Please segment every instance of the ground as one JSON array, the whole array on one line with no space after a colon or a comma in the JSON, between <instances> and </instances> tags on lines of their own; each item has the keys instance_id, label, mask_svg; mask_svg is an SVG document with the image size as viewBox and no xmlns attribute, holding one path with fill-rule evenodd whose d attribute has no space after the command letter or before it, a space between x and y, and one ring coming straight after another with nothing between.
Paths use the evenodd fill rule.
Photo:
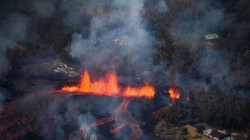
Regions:
<instances>
[{"instance_id":1,"label":"ground","mask_svg":"<svg viewBox=\"0 0 250 140\"><path fill-rule=\"evenodd\" d=\"M186 127L188 130L188 135L187 136L188 140L212 140L212 139L206 136L201 133L199 133L197 132L195 127L190 125L185 125L187 126L183 126Z\"/></svg>"}]
</instances>

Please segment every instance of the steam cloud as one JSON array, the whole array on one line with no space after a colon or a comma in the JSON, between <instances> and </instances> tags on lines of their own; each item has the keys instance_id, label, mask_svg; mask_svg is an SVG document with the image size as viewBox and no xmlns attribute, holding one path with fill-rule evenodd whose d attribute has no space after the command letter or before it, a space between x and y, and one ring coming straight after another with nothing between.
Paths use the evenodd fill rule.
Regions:
<instances>
[{"instance_id":1,"label":"steam cloud","mask_svg":"<svg viewBox=\"0 0 250 140\"><path fill-rule=\"evenodd\" d=\"M140 75L146 70L151 69L152 55L154 54L154 50L152 47L152 43L154 39L152 35L145 29L146 25L143 20L141 16L141 11L143 7L143 0L133 1L131 0L129 1L116 0L111 4L113 9L118 9L124 12L115 12L111 14L105 14L98 16L96 16L92 19L90 27L90 33L88 38L83 38L81 34L76 33L72 36L72 40L70 54L74 57L80 60L83 65L90 68L96 68L104 70L113 70L117 72L123 68L123 72L120 73L121 77L124 77L120 79L126 81L133 79L130 77L135 77Z\"/></svg>"},{"instance_id":2,"label":"steam cloud","mask_svg":"<svg viewBox=\"0 0 250 140\"><path fill-rule=\"evenodd\" d=\"M178 40L180 44L188 44L183 47L175 46L175 50L181 50L169 59L167 59L157 65L152 66L152 56L156 55L156 50L152 47L155 42L161 42L161 40L156 40L151 32L147 30L148 26L147 22L142 16L145 0L132 0L94 1L74 1L64 0L59 4L60 10L67 12L62 21L65 26L75 29L82 28L72 35L72 41L70 45L70 54L81 62L83 66L91 69L103 71L113 71L119 73L120 81L125 83L136 84L135 79L142 76L146 77L154 74L161 73L159 79L183 85L185 91L191 92L187 87L197 84L207 90L215 85L219 86L219 89L223 89L225 82L222 77L230 77L225 81L233 81L237 84L241 82L237 77L241 72L230 71L229 64L231 60L229 56L218 49L200 48L199 36L206 34L215 33L228 27L232 22L225 20L224 10L220 3L215 3L215 8L210 8L213 7L210 2L198 2L195 6L184 8L177 13L173 20L169 21L168 14L174 12L171 6L173 1L160 0L156 2L158 8L155 12L159 13L166 17L166 25L170 25L171 29L165 29L167 33L174 39ZM1 24L0 35L16 42L28 41L31 24L31 18L19 13L15 13L8 16ZM63 120L65 116L67 119L76 118L79 127L92 123L96 119L90 111L92 108L87 108L86 114L82 114L73 110L68 106L64 116L58 114L55 120L57 126L56 130L58 134L64 135L64 131L59 125ZM51 17L56 12L56 3L52 0L44 1L40 0L31 2L36 17L43 18ZM6 56L6 51L0 49L0 81L7 74L10 69L10 65ZM98 9L96 12L101 14L93 17L90 23L82 23L87 21L81 14L92 11L87 8L97 4ZM113 102L106 106L107 101L100 102L96 103L101 109L98 113L102 115L110 111L114 110L115 106ZM197 23L191 18L194 10L193 7L198 8L201 17ZM0 89L0 101L4 100L7 92L4 89ZM126 138L129 136L125 129L123 135L117 133L116 138ZM56 112L58 105L52 103L51 108L48 112ZM182 67L186 64L186 60L193 62L188 70ZM76 103L87 105L97 100L81 101ZM94 140L98 132L97 128L91 131L91 136ZM140 112L141 108L142 107L133 107L134 112ZM177 28L181 22L183 26L181 31ZM170 101L162 97L165 103ZM168 48L169 46L163 43L164 47ZM250 28L246 25L242 24L243 27ZM82 27L82 24L87 24L87 26ZM227 83L233 87L233 83ZM238 34L238 39L242 36ZM45 131L48 126L44 126ZM172 33L172 29L177 29L173 32ZM109 11L115 11L110 14Z\"/></svg>"},{"instance_id":3,"label":"steam cloud","mask_svg":"<svg viewBox=\"0 0 250 140\"><path fill-rule=\"evenodd\" d=\"M231 21L226 20L224 16L224 10L219 2L215 3L202 1L194 4L188 3L192 6L177 10L176 17L171 20L170 25L171 29L167 30L173 39L178 41L178 43L187 45L176 45L176 51L180 51L170 58L172 62L165 73L167 78L169 76L169 81L183 86L184 87L192 87L193 84L197 84L206 89L217 84L221 90L223 86L222 76L228 77L229 71L228 60L226 60L227 56L224 52L223 54L219 49L212 49L207 47L205 43L201 49L202 44L201 37L206 34L210 34L217 33L229 26ZM188 60L192 62L188 69L184 68ZM194 20L193 16L200 16L199 21ZM212 79L210 83L206 83L206 78ZM184 89L187 93L191 92L189 88ZM177 3L169 1L170 5L175 5ZM169 8L169 13L173 12L171 6ZM199 10L199 14L194 13L195 10ZM223 25L220 23L225 23Z\"/></svg>"},{"instance_id":4,"label":"steam cloud","mask_svg":"<svg viewBox=\"0 0 250 140\"><path fill-rule=\"evenodd\" d=\"M158 0L157 8L158 6L158 11L159 13L163 13L168 11L168 7L165 1L164 0L160 0L159 2Z\"/></svg>"}]
</instances>

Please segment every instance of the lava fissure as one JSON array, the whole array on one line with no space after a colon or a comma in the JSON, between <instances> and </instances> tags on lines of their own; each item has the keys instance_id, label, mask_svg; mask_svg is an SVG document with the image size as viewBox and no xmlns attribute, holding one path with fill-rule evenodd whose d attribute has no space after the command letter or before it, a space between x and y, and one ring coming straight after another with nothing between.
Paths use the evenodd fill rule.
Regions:
<instances>
[{"instance_id":1,"label":"lava fissure","mask_svg":"<svg viewBox=\"0 0 250 140\"><path fill-rule=\"evenodd\" d=\"M169 106L163 107L152 113L153 118L157 119L158 120L162 120L162 117L170 107L172 107L174 103L174 101L172 101Z\"/></svg>"},{"instance_id":2,"label":"lava fissure","mask_svg":"<svg viewBox=\"0 0 250 140\"><path fill-rule=\"evenodd\" d=\"M155 119L162 120L162 117L169 108L173 106L175 100L180 98L180 93L177 89L171 88L170 88L168 92L169 92L171 100L172 99L174 100L171 102L169 106L163 107L152 113L152 115Z\"/></svg>"},{"instance_id":3,"label":"lava fissure","mask_svg":"<svg viewBox=\"0 0 250 140\"><path fill-rule=\"evenodd\" d=\"M132 140L139 139L143 134L143 132L141 128L140 127L141 125L145 125L147 123L139 121L138 121L132 116L130 111L127 109L128 105L132 99L124 98L123 102L122 102L116 110L112 113L110 117L98 119L98 120L88 125L84 126L83 126L75 132L73 134L77 135L75 137L79 136L81 137L85 136L89 133L91 128L98 126L100 126L104 124L109 123L113 121L118 122L115 124L119 124L117 127L111 130L110 129L110 133L117 133L126 126L130 126L128 127L132 130L132 134L130 135L130 139Z\"/></svg>"},{"instance_id":4,"label":"lava fissure","mask_svg":"<svg viewBox=\"0 0 250 140\"><path fill-rule=\"evenodd\" d=\"M70 133L69 135L74 137L76 139L85 139L91 132L92 128L100 126L107 124L114 124L113 128L109 132L113 134L119 133L122 129L127 128L131 129L130 139L140 139L143 135L143 131L141 127L147 124L141 121L136 120L132 115L128 108L129 103L135 98L141 98L141 97L150 99L154 97L154 87L146 85L138 88L129 86L122 90L119 88L116 76L111 73L107 74L107 78L92 82L90 81L90 77L86 70L84 75L81 76L86 78L82 78L80 83L76 86L72 86L72 88L76 88L76 90L66 91L68 90L54 90L53 86L49 83L40 81L34 81L32 85L22 81L18 82L16 88L22 91L27 91L31 93L31 94L15 100L8 103L3 103L4 107L3 114L0 119L1 124L0 129L0 137L8 139L18 138L28 133L33 133L39 136L47 138L52 138L56 137L55 132L55 125L54 119L58 117L56 113L48 115L47 112L49 107L49 103L55 100L55 99L60 100L59 103L63 102L69 97L76 94L81 94L102 95L115 97L116 96L123 96L123 100L119 106L111 112L110 116L108 117L101 118L87 125L81 127L77 130ZM91 88L99 87L99 81L103 86L102 90L96 90L104 92L89 91L89 93L83 92L82 88L86 86L92 90ZM160 117L164 109L160 109L159 113L152 113ZM82 81L86 82L87 86L81 83ZM43 130L43 126L47 128L46 130ZM172 96L169 97L175 100ZM48 87L45 89L41 87ZM170 95L172 93L169 91ZM174 103L172 102L170 106Z\"/></svg>"},{"instance_id":5,"label":"lava fissure","mask_svg":"<svg viewBox=\"0 0 250 140\"><path fill-rule=\"evenodd\" d=\"M107 74L105 79L100 79L96 81L92 82L90 78L90 76L87 69L86 69L83 75L81 75L81 79L78 85L74 86L66 86L62 88L62 91L71 92L79 92L83 94L103 95L110 96L119 96L137 98L142 97L149 98L153 98L155 93L155 89L153 86L147 85L140 87L132 87L129 85L127 86L123 92L121 92L118 83L118 79L116 75L114 73L110 72Z\"/></svg>"}]
</instances>

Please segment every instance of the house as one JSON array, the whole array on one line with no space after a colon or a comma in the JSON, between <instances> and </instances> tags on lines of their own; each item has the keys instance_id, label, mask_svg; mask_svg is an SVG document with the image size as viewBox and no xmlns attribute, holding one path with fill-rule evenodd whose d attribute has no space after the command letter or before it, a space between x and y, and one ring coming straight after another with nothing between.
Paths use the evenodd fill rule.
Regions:
<instances>
[{"instance_id":1,"label":"house","mask_svg":"<svg viewBox=\"0 0 250 140\"><path fill-rule=\"evenodd\" d=\"M203 131L203 134L213 139L218 140L225 138L229 136L230 136L230 132L229 134L226 130L210 129L207 129Z\"/></svg>"},{"instance_id":2,"label":"house","mask_svg":"<svg viewBox=\"0 0 250 140\"><path fill-rule=\"evenodd\" d=\"M16 44L13 42L4 38L1 38L0 36L0 47L5 49L15 47Z\"/></svg>"},{"instance_id":3,"label":"house","mask_svg":"<svg viewBox=\"0 0 250 140\"><path fill-rule=\"evenodd\" d=\"M223 133L220 133L217 129L213 129L215 130L212 130L209 136L214 139L217 140L222 139L223 135Z\"/></svg>"},{"instance_id":4,"label":"house","mask_svg":"<svg viewBox=\"0 0 250 140\"><path fill-rule=\"evenodd\" d=\"M63 63L59 62L61 63L58 63L56 69L55 68L54 72L62 74L64 74L69 77L73 78L78 76L80 74L78 73L72 68Z\"/></svg>"},{"instance_id":5,"label":"house","mask_svg":"<svg viewBox=\"0 0 250 140\"><path fill-rule=\"evenodd\" d=\"M203 131L203 134L207 136L209 136L210 132L211 134L212 129L207 129Z\"/></svg>"},{"instance_id":6,"label":"house","mask_svg":"<svg viewBox=\"0 0 250 140\"><path fill-rule=\"evenodd\" d=\"M219 38L218 35L219 34L207 34L209 35L204 35L205 39L208 40L214 40Z\"/></svg>"},{"instance_id":7,"label":"house","mask_svg":"<svg viewBox=\"0 0 250 140\"><path fill-rule=\"evenodd\" d=\"M7 50L14 51L18 51L16 50L21 51L26 51L26 49L22 46L12 41L2 37L0 37L0 49L5 50L5 51Z\"/></svg>"}]
</instances>

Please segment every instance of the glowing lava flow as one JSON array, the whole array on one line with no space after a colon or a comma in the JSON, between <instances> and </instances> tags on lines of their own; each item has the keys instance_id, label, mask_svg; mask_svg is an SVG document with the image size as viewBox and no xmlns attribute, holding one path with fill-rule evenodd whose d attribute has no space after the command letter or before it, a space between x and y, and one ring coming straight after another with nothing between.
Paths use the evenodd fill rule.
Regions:
<instances>
[{"instance_id":1,"label":"glowing lava flow","mask_svg":"<svg viewBox=\"0 0 250 140\"><path fill-rule=\"evenodd\" d=\"M115 121L119 124L118 125L115 129L109 131L112 133L116 133L120 132L120 130L126 126L130 126L128 127L132 130L132 134L130 135L130 139L132 140L136 140L140 138L143 134L143 132L141 128L140 127L141 125L145 125L146 123L136 120L127 109L128 105L132 99L125 98L123 101L116 110L112 113L110 117L98 119L98 120L88 125L83 126L79 129L72 133L72 136L76 139L84 139L84 136L89 133L91 128L98 126Z\"/></svg>"},{"instance_id":2,"label":"glowing lava flow","mask_svg":"<svg viewBox=\"0 0 250 140\"><path fill-rule=\"evenodd\" d=\"M152 113L152 115L155 119L162 120L162 117L168 109L172 106L173 106L175 100L180 98L180 93L177 89L171 88L170 88L168 92L169 92L171 100L172 98L173 100L170 105L165 107L161 108L158 110Z\"/></svg>"},{"instance_id":3,"label":"glowing lava flow","mask_svg":"<svg viewBox=\"0 0 250 140\"><path fill-rule=\"evenodd\" d=\"M171 88L169 89L170 97L170 98L175 99L179 99L180 97L180 92L178 90Z\"/></svg>"},{"instance_id":4,"label":"glowing lava flow","mask_svg":"<svg viewBox=\"0 0 250 140\"><path fill-rule=\"evenodd\" d=\"M152 113L152 116L156 119L158 120L162 120L162 117L170 107L172 107L174 103L174 101L172 101L170 105L165 107L163 107L156 111Z\"/></svg>"},{"instance_id":5,"label":"glowing lava flow","mask_svg":"<svg viewBox=\"0 0 250 140\"><path fill-rule=\"evenodd\" d=\"M86 68L85 73L81 76L81 80L80 83L76 86L67 86L62 88L62 91L71 92L79 92L83 94L101 95L112 96L119 96L126 97L117 109L112 113L111 112L111 116L106 118L102 118L96 121L91 124L83 126L78 130L72 133L71 135L72 135L77 139L84 139L84 136L89 133L89 131L91 128L115 121L118 125L116 128L110 131L112 133L116 133L120 132L120 130L126 126L128 126L132 131L132 135L131 133L130 139L138 139L143 135L143 131L140 127L141 125L145 125L145 123L136 120L132 117L131 112L127 110L128 105L132 99L133 98L135 98L144 97L149 99L154 97L155 91L154 87L152 86L147 85L140 87L132 87L129 85L123 90L125 91L120 92L120 89L118 85L118 79L116 75L112 73L111 72L106 75L106 80L101 79L93 82L91 80L88 72Z\"/></svg>"},{"instance_id":6,"label":"glowing lava flow","mask_svg":"<svg viewBox=\"0 0 250 140\"><path fill-rule=\"evenodd\" d=\"M53 86L54 82L50 82L46 80L28 80L30 81L22 80L15 80L14 87L16 87L17 91L22 91L29 92L29 94L11 101L12 102L1 102L1 106L2 108L0 116L0 140L25 139L27 133L34 135L38 137L44 137L47 139L53 139L56 135L56 123L53 121L57 114L57 111L49 111L50 113L47 112L51 108L51 104L53 101L53 108L57 108L60 103L65 101L69 96L69 94L56 94L52 89L55 87ZM55 98L57 102L55 104Z\"/></svg>"},{"instance_id":7,"label":"glowing lava flow","mask_svg":"<svg viewBox=\"0 0 250 140\"><path fill-rule=\"evenodd\" d=\"M125 90L122 95L122 96L127 97L143 97L143 96L147 98L151 98L154 97L155 91L155 89L151 86L146 86L148 85L144 86L140 88L133 88L129 86L127 86Z\"/></svg>"},{"instance_id":8,"label":"glowing lava flow","mask_svg":"<svg viewBox=\"0 0 250 140\"><path fill-rule=\"evenodd\" d=\"M91 82L89 74L87 70L87 68L82 76L81 75L81 80L79 84L75 86L66 86L62 88L62 91L71 92L80 92L84 94L104 95L109 96L117 96L115 95L126 97L131 97L136 98L138 97L153 98L155 93L155 90L153 86L147 85L140 87L130 87L129 84L121 94L118 84L118 79L116 75L112 73L111 72L106 75L106 80L101 79L93 82Z\"/></svg>"}]
</instances>

